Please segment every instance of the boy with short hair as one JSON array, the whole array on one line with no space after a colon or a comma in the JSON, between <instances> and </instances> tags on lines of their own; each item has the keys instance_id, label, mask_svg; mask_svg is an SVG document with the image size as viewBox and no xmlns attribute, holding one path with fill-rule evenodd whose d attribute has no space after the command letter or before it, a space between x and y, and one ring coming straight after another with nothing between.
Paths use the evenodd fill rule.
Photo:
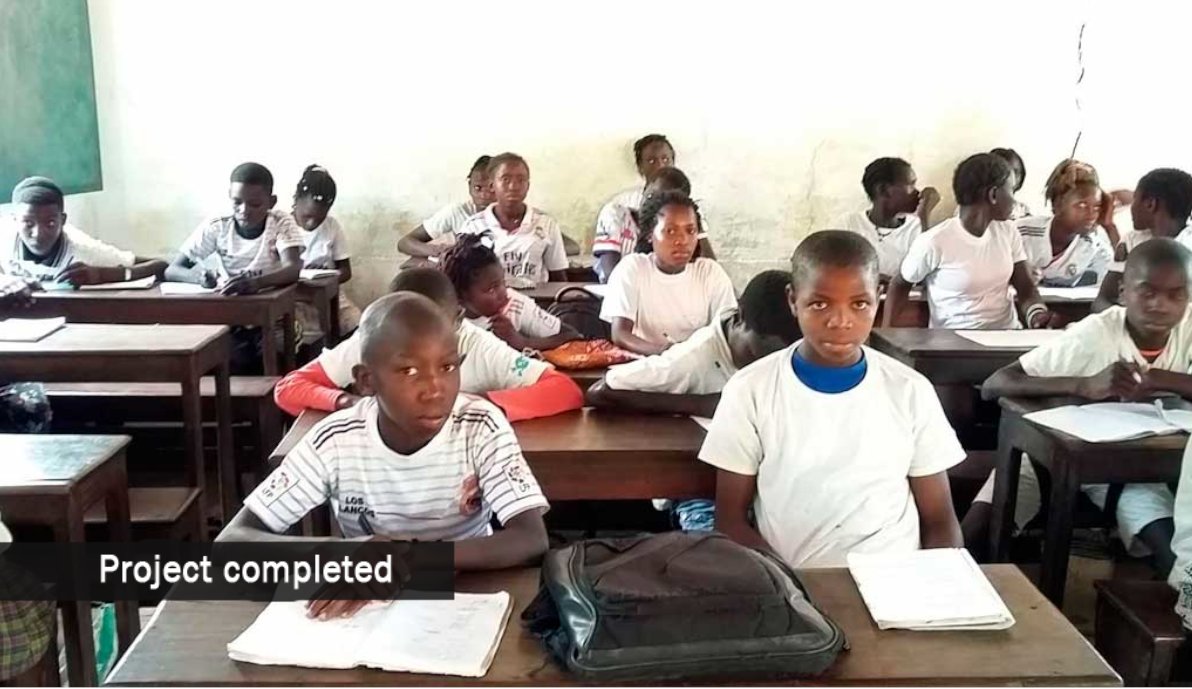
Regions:
<instances>
[{"instance_id":1,"label":"boy with short hair","mask_svg":"<svg viewBox=\"0 0 1192 689\"><path fill-rule=\"evenodd\" d=\"M788 302L804 336L800 342L755 362L728 381L699 458L718 468L715 517L717 529L742 544L772 550L792 567L844 566L848 552L892 552L963 545L952 504L946 470L966 457L930 384L920 373L864 345L871 331L877 307L878 257L866 239L848 231L830 230L809 235L794 252Z\"/></svg>"}]
</instances>

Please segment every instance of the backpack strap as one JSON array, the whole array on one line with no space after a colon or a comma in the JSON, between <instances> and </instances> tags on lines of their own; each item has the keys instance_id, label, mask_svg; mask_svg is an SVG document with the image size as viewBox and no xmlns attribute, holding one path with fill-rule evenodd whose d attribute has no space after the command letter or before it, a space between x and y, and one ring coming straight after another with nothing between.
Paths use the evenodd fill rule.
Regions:
<instances>
[{"instance_id":1,"label":"backpack strap","mask_svg":"<svg viewBox=\"0 0 1192 689\"><path fill-rule=\"evenodd\" d=\"M631 563L656 552L675 545L681 541L689 541L680 552L684 552L700 544L709 539L722 537L716 534L704 533L696 535L682 532L670 532L646 538L633 546L631 550L597 565L587 568L589 578L594 580L611 570Z\"/></svg>"}]
</instances>

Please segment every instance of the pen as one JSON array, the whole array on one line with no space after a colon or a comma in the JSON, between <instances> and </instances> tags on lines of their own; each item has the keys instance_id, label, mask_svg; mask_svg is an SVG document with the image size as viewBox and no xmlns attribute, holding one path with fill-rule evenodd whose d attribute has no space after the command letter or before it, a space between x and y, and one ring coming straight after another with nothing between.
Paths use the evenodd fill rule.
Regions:
<instances>
[{"instance_id":1,"label":"pen","mask_svg":"<svg viewBox=\"0 0 1192 689\"><path fill-rule=\"evenodd\" d=\"M359 515L358 520L360 526L364 534L368 536L372 536L376 534L368 522L365 513L361 512Z\"/></svg>"}]
</instances>

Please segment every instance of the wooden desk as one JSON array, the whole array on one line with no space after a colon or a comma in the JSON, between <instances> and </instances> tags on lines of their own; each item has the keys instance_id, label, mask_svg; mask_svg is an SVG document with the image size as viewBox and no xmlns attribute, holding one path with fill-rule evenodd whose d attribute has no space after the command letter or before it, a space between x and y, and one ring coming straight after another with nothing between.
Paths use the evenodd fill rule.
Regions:
<instances>
[{"instance_id":1,"label":"wooden desk","mask_svg":"<svg viewBox=\"0 0 1192 689\"><path fill-rule=\"evenodd\" d=\"M314 304L319 316L321 328L326 337L326 348L334 347L340 341L339 312L339 281L338 276L327 275L316 278L301 279L297 286L297 294L299 298L309 301Z\"/></svg>"},{"instance_id":2,"label":"wooden desk","mask_svg":"<svg viewBox=\"0 0 1192 689\"><path fill-rule=\"evenodd\" d=\"M217 456L221 498L225 521L235 512L237 497L231 429L229 362L230 338L228 328L214 325L101 325L69 324L39 341L31 343L0 342L0 380L54 382L175 382L181 384L186 457L186 479L189 486L202 487L204 479L203 461L201 377L208 373L214 373L216 385Z\"/></svg>"},{"instance_id":3,"label":"wooden desk","mask_svg":"<svg viewBox=\"0 0 1192 689\"><path fill-rule=\"evenodd\" d=\"M705 433L694 421L684 417L632 415L586 409L549 417L514 423L513 427L524 454L547 499L554 500L646 499L662 496L678 499L713 496L715 492L715 469L696 459ZM307 410L298 419L272 454L271 461L279 462L326 413Z\"/></svg>"},{"instance_id":4,"label":"wooden desk","mask_svg":"<svg viewBox=\"0 0 1192 689\"><path fill-rule=\"evenodd\" d=\"M983 567L1018 622L1009 630L985 632L935 632L879 631L873 623L848 572L843 569L802 570L798 573L814 602L842 627L852 649L841 653L833 666L823 675L805 683L825 684L930 685L1081 685L1120 686L1121 679L1052 605L1050 605L1014 566L998 565ZM538 590L538 570L522 569L461 576L457 581L460 591L476 592L509 591L514 598L514 610L488 674L482 679L381 672L367 669L317 670L283 666L259 666L229 660L225 646L253 621L266 604L245 602L165 602L133 646L109 676L108 684L125 686L184 685L229 686L258 685L523 686L577 685L577 680L548 658L540 642L522 627L519 616ZM789 679L774 684L800 684Z\"/></svg>"},{"instance_id":5,"label":"wooden desk","mask_svg":"<svg viewBox=\"0 0 1192 689\"><path fill-rule=\"evenodd\" d=\"M571 287L583 287L587 285L597 284L592 282L547 282L531 288L519 288L518 291L534 299L539 306L546 307L554 303L558 293L564 289Z\"/></svg>"},{"instance_id":6,"label":"wooden desk","mask_svg":"<svg viewBox=\"0 0 1192 689\"><path fill-rule=\"evenodd\" d=\"M84 543L84 514L91 505L103 501L111 540L125 542L130 539L129 503L125 451L130 439L125 436L2 434L0 438L0 465L0 512L9 525L34 525L51 527L55 542ZM61 603L67 654L70 686L96 686L95 649L92 631L90 600ZM136 601L123 601L116 604L118 637L121 651L127 651L139 631L140 625Z\"/></svg>"},{"instance_id":7,"label":"wooden desk","mask_svg":"<svg viewBox=\"0 0 1192 689\"><path fill-rule=\"evenodd\" d=\"M589 387L601 379L609 369L607 367L593 369L573 370L558 369L560 373L566 375L576 382L581 389L586 391Z\"/></svg>"},{"instance_id":8,"label":"wooden desk","mask_svg":"<svg viewBox=\"0 0 1192 689\"><path fill-rule=\"evenodd\" d=\"M1000 368L1015 361L1031 348L1000 348L987 347L967 339L950 330L921 328L875 328L870 335L869 345L878 351L888 355L921 373L935 385L978 385Z\"/></svg>"},{"instance_id":9,"label":"wooden desk","mask_svg":"<svg viewBox=\"0 0 1192 689\"><path fill-rule=\"evenodd\" d=\"M71 323L206 325L255 326L261 329L265 375L278 375L276 342L272 336L274 323L283 322L283 374L294 368L296 346L294 328L296 287L292 286L266 291L258 294L227 297L215 294L193 295L162 295L158 286L145 290L141 290L36 292L34 303L26 310L8 312L15 316L39 317L64 316Z\"/></svg>"},{"instance_id":10,"label":"wooden desk","mask_svg":"<svg viewBox=\"0 0 1192 689\"><path fill-rule=\"evenodd\" d=\"M1062 604L1066 579L1075 508L1081 484L1096 483L1165 482L1178 480L1187 437L1181 434L1117 443L1091 443L1023 419L1023 414L1075 402L1056 398L1026 399L1002 398L991 528L991 554L996 561L1006 561L1008 555L1021 461L1024 453L1046 470L1051 480L1040 577L1040 589L1056 605Z\"/></svg>"}]
</instances>

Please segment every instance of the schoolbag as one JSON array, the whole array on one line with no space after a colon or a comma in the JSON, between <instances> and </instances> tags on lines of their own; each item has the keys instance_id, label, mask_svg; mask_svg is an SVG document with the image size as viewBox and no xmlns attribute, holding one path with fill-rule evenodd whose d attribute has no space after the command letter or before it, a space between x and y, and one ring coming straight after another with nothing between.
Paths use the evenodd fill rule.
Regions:
<instances>
[{"instance_id":1,"label":"schoolbag","mask_svg":"<svg viewBox=\"0 0 1192 689\"><path fill-rule=\"evenodd\" d=\"M578 331L584 339L611 339L611 325L600 319L601 299L579 286L571 286L563 289L557 294L553 303L548 307L547 311Z\"/></svg>"},{"instance_id":2,"label":"schoolbag","mask_svg":"<svg viewBox=\"0 0 1192 689\"><path fill-rule=\"evenodd\" d=\"M585 540L548 553L544 561L540 593L522 615L523 623L544 642L553 657L583 680L592 682L674 680L713 676L724 679L816 675L830 666L846 642L840 628L815 608L793 572L775 556L737 544L721 534L670 532L631 538Z\"/></svg>"}]
</instances>

